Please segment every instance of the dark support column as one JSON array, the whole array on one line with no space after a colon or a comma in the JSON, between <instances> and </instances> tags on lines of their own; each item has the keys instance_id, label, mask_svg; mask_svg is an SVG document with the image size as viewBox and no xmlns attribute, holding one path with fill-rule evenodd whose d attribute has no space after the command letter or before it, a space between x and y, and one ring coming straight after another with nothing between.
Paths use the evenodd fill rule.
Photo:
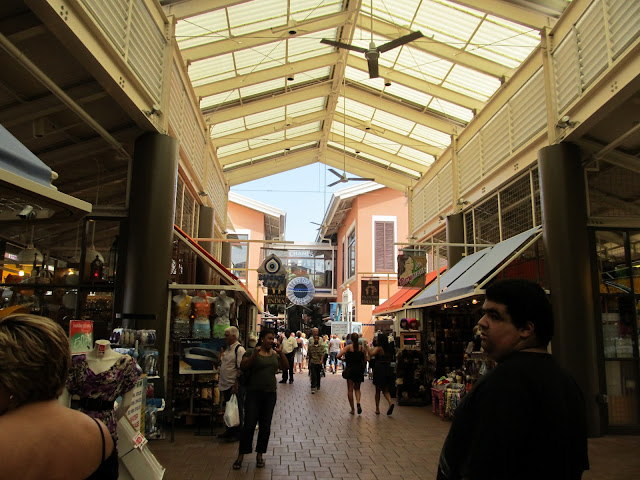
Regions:
<instances>
[{"instance_id":1,"label":"dark support column","mask_svg":"<svg viewBox=\"0 0 640 480\"><path fill-rule=\"evenodd\" d=\"M464 218L462 212L457 213L446 216L446 243L465 243L464 232ZM464 247L457 247L447 246L447 260L448 268L452 267L462 259L464 252Z\"/></svg>"},{"instance_id":2,"label":"dark support column","mask_svg":"<svg viewBox=\"0 0 640 480\"><path fill-rule=\"evenodd\" d=\"M587 227L586 195L583 170L578 147L567 142L542 148L538 153L538 158L543 224L543 238L546 254L545 269L548 275L555 322L555 335L552 341L553 354L563 366L569 370L583 391L587 407L588 432L590 436L603 435L599 406L596 401L599 394L599 376L594 308L594 295Z\"/></svg>"},{"instance_id":3,"label":"dark support column","mask_svg":"<svg viewBox=\"0 0 640 480\"><path fill-rule=\"evenodd\" d=\"M125 321L130 318L129 325L136 328L151 328L157 330L157 347L160 353L159 372L164 369L166 335L168 330L167 322L168 282L171 260L177 172L178 146L177 140L166 135L148 132L137 139L132 168L126 267L123 306L122 314Z\"/></svg>"},{"instance_id":4,"label":"dark support column","mask_svg":"<svg viewBox=\"0 0 640 480\"><path fill-rule=\"evenodd\" d=\"M231 244L228 242L222 242L222 247L221 262L225 267L230 268L231 266Z\"/></svg>"},{"instance_id":5,"label":"dark support column","mask_svg":"<svg viewBox=\"0 0 640 480\"><path fill-rule=\"evenodd\" d=\"M210 207L201 206L199 211L198 228L198 237L205 238L212 238L214 235L214 209ZM211 275L210 270L211 270L204 260L198 258L196 266L196 284L209 284ZM214 246L213 242L202 242L201 247L211 254L213 253Z\"/></svg>"}]
</instances>

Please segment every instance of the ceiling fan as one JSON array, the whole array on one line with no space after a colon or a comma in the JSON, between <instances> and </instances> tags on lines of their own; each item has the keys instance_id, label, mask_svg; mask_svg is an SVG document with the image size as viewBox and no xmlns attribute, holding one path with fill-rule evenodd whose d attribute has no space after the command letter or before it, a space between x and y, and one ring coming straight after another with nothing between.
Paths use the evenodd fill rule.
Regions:
<instances>
[{"instance_id":1,"label":"ceiling fan","mask_svg":"<svg viewBox=\"0 0 640 480\"><path fill-rule=\"evenodd\" d=\"M341 175L338 171L331 168L327 170L339 177L338 180L328 185L330 187L335 185L339 183L345 183L351 181L376 181L372 178L347 177L345 170Z\"/></svg>"},{"instance_id":2,"label":"ceiling fan","mask_svg":"<svg viewBox=\"0 0 640 480\"><path fill-rule=\"evenodd\" d=\"M379 67L378 63L380 54L415 40L424 36L420 31L416 31L386 43L377 48L373 40L373 1L371 4L371 40L368 49L362 47L351 45L328 39L321 39L321 43L357 52L364 53L368 64L369 75L370 79L379 77Z\"/></svg>"}]
</instances>

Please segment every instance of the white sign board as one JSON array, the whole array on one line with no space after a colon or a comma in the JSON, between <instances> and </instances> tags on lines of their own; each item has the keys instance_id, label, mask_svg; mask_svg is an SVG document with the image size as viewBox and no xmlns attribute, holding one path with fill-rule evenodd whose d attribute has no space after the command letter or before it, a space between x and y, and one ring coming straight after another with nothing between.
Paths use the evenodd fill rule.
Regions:
<instances>
[{"instance_id":1,"label":"white sign board","mask_svg":"<svg viewBox=\"0 0 640 480\"><path fill-rule=\"evenodd\" d=\"M342 337L351 333L362 333L362 323L358 322L345 322L331 321L331 334L338 335L338 338L342 338Z\"/></svg>"}]
</instances>

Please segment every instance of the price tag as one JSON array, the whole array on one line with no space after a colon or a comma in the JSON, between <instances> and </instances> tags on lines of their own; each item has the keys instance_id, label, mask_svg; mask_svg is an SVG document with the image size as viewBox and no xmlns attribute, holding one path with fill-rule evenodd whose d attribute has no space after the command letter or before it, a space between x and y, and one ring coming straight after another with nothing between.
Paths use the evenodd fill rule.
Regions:
<instances>
[{"instance_id":1,"label":"price tag","mask_svg":"<svg viewBox=\"0 0 640 480\"><path fill-rule=\"evenodd\" d=\"M142 433L138 433L133 439L134 443L134 448L142 449L148 442L146 438Z\"/></svg>"}]
</instances>

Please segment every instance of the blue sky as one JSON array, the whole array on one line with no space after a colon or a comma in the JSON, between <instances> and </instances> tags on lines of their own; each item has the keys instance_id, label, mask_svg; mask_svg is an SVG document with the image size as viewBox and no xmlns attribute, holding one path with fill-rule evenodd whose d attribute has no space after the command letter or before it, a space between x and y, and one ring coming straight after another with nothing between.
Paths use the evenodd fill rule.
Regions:
<instances>
[{"instance_id":1,"label":"blue sky","mask_svg":"<svg viewBox=\"0 0 640 480\"><path fill-rule=\"evenodd\" d=\"M286 212L286 241L315 241L318 226L309 222L321 223L333 192L353 185L353 183L341 183L333 187L325 187L338 178L327 170L327 166L320 163L310 165L235 186L230 189L239 194L280 209Z\"/></svg>"}]
</instances>

